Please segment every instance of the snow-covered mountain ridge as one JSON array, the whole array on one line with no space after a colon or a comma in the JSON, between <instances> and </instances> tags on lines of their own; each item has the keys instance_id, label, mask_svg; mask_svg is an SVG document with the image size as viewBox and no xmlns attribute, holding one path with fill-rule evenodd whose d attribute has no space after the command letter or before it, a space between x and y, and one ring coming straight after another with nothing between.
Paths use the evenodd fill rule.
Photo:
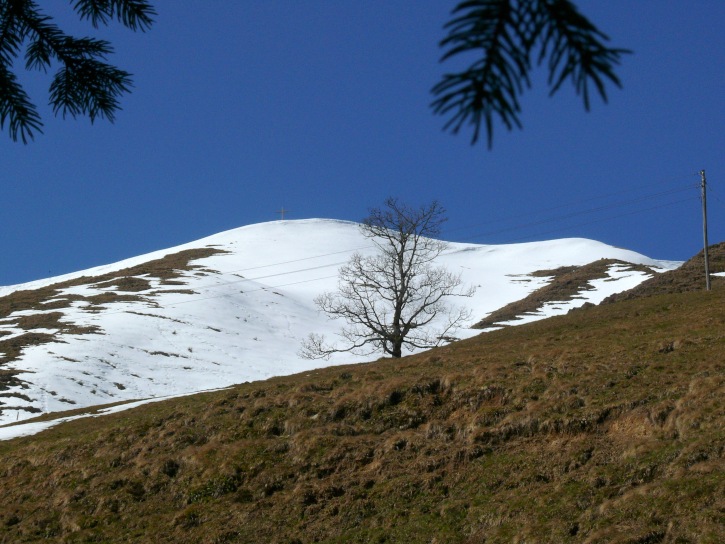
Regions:
<instances>
[{"instance_id":1,"label":"snow-covered mountain ridge","mask_svg":"<svg viewBox=\"0 0 725 544\"><path fill-rule=\"evenodd\" d=\"M356 251L364 253L374 250L353 222L312 219L296 221L279 221L241 227L186 244L85 271L14 286L0 287L0 425L46 413L134 399L184 394L303 371L316 367L360 361L354 354L339 354L328 361L308 361L298 355L301 340L312 332L333 336L340 325L315 310L314 297L337 286L337 269ZM473 323L549 284L553 277L533 273L568 266L581 266L605 258L621 262L607 267L607 277L595 279L572 300L553 301L511 323L520 323L563 313L586 302L598 303L609 295L634 287L652 274L676 267L677 263L653 260L637 253L589 240L577 238L500 246L452 243L438 262L478 288L473 298L463 301L473 312ZM467 329L458 333L461 338L481 332ZM623 263L643 265L651 270L630 267Z\"/></svg>"}]
</instances>

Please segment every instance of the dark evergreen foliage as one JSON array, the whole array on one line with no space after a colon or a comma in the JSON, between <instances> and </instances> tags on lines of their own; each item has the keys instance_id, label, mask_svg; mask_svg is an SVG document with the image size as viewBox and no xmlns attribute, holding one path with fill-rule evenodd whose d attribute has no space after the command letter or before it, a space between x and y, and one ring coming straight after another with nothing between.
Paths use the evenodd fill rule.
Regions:
<instances>
[{"instance_id":1,"label":"dark evergreen foliage","mask_svg":"<svg viewBox=\"0 0 725 544\"><path fill-rule=\"evenodd\" d=\"M13 61L21 55L23 47L26 69L48 71L55 62L60 65L52 80L49 90L49 100L55 114L76 116L87 115L92 122L99 117L113 121L116 111L120 108L119 97L130 90L132 83L131 74L106 62L106 57L114 51L108 41L91 38L77 38L66 34L53 22L52 18L44 14L34 0L0 0L0 128L4 128L7 121L10 136L15 142L19 139L26 143L38 132L42 133L42 123L39 113L13 72ZM82 20L90 20L94 27L116 20L132 30L146 31L153 23L154 9L146 0L74 0L72 7Z\"/></svg>"},{"instance_id":2,"label":"dark evergreen foliage","mask_svg":"<svg viewBox=\"0 0 725 544\"><path fill-rule=\"evenodd\" d=\"M608 37L594 26L569 0L466 0L459 3L452 12L453 18L445 26L449 33L439 44L446 50L441 61L474 55L475 60L468 68L458 73L447 73L432 90L435 100L431 105L435 113L450 117L444 127L456 134L465 124L473 126L472 144L477 141L484 123L489 147L492 143L494 118L498 117L510 131L515 125L521 129L519 97L525 88L531 86L529 74L534 56L538 65L547 60L550 87L552 96L567 79L571 80L578 94L582 96L586 110L590 107L590 83L603 99L607 100L605 85L606 80L621 88L621 83L612 69L629 50L606 47Z\"/></svg>"}]
</instances>

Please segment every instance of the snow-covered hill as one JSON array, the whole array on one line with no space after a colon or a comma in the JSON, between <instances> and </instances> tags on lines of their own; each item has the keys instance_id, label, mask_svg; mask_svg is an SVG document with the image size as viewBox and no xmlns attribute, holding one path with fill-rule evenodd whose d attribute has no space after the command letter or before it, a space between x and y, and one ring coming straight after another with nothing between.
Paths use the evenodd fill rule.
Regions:
<instances>
[{"instance_id":1,"label":"snow-covered hill","mask_svg":"<svg viewBox=\"0 0 725 544\"><path fill-rule=\"evenodd\" d=\"M0 289L0 425L51 412L123 401L183 394L308 370L316 367L360 361L360 357L342 353L327 361L308 361L299 356L300 341L312 332L334 336L340 325L317 312L312 300L321 292L335 289L337 269L356 251L365 253L373 250L354 222L313 219L297 221L279 221L242 227L184 245L73 274ZM476 296L463 302L474 311L472 323L546 285L551 278L534 272L590 263L600 259L613 259L661 270L675 268L677 263L652 260L639 254L586 239L566 239L543 242L496 246L454 243L439 260L452 272L461 272L465 283L477 286ZM595 280L576 299L548 304L519 321L523 322L563 313L586 302L597 303L610 294L632 288L652 274L613 263L606 278ZM466 330L458 336L470 336L481 331Z\"/></svg>"}]
</instances>

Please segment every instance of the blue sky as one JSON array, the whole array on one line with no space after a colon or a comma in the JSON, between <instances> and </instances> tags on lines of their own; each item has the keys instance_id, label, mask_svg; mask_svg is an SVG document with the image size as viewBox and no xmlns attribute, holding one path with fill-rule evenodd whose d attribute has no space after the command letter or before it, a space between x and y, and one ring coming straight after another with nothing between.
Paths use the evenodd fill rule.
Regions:
<instances>
[{"instance_id":1,"label":"blue sky","mask_svg":"<svg viewBox=\"0 0 725 544\"><path fill-rule=\"evenodd\" d=\"M157 21L148 33L134 33L116 24L98 30L78 21L66 3L45 1L62 26L78 35L96 35L110 40L117 50L111 61L134 74L135 89L124 98L115 123L54 118L46 103L50 74L24 73L21 78L41 110L46 131L27 146L0 135L4 212L0 217L0 241L5 249L0 265L0 284L7 285L82 269L182 243L242 225L279 219L278 210L286 207L289 219L318 217L359 220L391 194L415 205L439 199L449 212L444 239L490 244L584 236L660 259L686 260L702 248L702 222L697 171L707 171L710 243L725 240L725 3L720 0L580 0L576 5L619 46L634 50L617 70L624 89L609 88L609 104L595 98L588 114L569 85L549 99L545 71L539 69L522 102L523 131L495 127L493 149L470 145L469 134L452 135L441 130L445 120L432 114L430 89L446 70L438 44L455 1L436 0L308 1L278 0L201 2L157 0Z\"/></svg>"}]
</instances>

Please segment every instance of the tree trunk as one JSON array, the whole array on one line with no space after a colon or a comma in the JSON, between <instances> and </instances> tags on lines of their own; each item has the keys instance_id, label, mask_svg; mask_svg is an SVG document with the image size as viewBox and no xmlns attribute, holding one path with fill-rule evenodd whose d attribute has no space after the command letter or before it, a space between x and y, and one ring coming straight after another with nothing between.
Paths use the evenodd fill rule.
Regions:
<instances>
[{"instance_id":1,"label":"tree trunk","mask_svg":"<svg viewBox=\"0 0 725 544\"><path fill-rule=\"evenodd\" d=\"M402 346L403 342L401 338L400 340L394 340L391 352L392 357L395 358L401 358L402 356Z\"/></svg>"}]
</instances>

